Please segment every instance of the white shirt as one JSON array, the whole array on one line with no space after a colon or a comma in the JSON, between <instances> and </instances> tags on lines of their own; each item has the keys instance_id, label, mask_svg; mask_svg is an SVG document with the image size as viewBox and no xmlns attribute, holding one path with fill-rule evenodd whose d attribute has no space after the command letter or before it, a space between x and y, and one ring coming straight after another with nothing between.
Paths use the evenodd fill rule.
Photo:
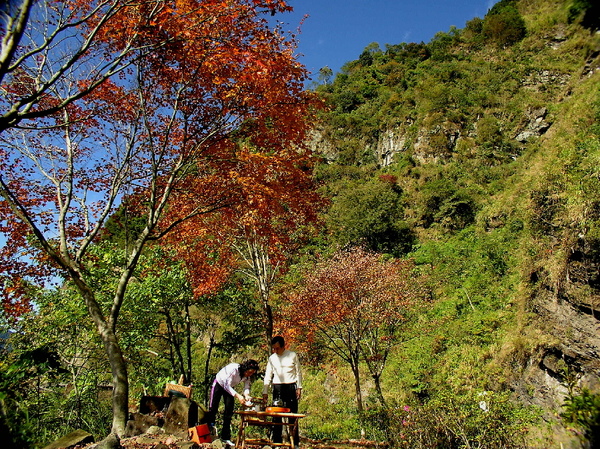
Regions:
<instances>
[{"instance_id":1,"label":"white shirt","mask_svg":"<svg viewBox=\"0 0 600 449\"><path fill-rule=\"evenodd\" d=\"M237 363L232 363L227 365L218 372L216 376L216 381L230 394L235 397L236 393L237 394L233 387L234 387L244 380L245 385L244 396L249 396L250 390L250 386L251 380L246 377L242 378L239 373L239 369L240 365Z\"/></svg>"},{"instance_id":2,"label":"white shirt","mask_svg":"<svg viewBox=\"0 0 600 449\"><path fill-rule=\"evenodd\" d=\"M264 378L264 383L263 394L267 394L271 384L291 384L296 383L298 389L302 389L302 378L300 365L298 357L296 353L285 349L281 356L274 353L269 357Z\"/></svg>"}]
</instances>

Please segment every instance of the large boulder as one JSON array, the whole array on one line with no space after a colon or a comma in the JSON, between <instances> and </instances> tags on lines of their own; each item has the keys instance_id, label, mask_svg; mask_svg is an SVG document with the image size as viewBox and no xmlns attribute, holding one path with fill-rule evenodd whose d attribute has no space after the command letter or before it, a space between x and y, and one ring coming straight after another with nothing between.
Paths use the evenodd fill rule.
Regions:
<instances>
[{"instance_id":1,"label":"large boulder","mask_svg":"<svg viewBox=\"0 0 600 449\"><path fill-rule=\"evenodd\" d=\"M195 402L187 398L172 397L167 411L165 417L165 422L163 427L165 432L180 435L182 434L187 436L188 428L194 426L198 421L198 404Z\"/></svg>"}]
</instances>

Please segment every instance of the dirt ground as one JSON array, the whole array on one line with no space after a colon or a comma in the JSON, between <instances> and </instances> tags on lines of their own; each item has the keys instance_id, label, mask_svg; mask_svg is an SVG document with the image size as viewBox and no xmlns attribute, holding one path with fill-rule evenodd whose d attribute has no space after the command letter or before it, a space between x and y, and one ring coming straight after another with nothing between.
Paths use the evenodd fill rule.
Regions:
<instances>
[{"instance_id":1,"label":"dirt ground","mask_svg":"<svg viewBox=\"0 0 600 449\"><path fill-rule=\"evenodd\" d=\"M122 449L225 449L222 444L216 443L209 443L198 445L190 441L186 438L163 434L159 435L151 435L145 434L120 440L120 445ZM300 449L387 449L387 444L364 440L351 440L335 441L313 440L302 438L300 445ZM72 449L96 449L99 443L97 442L82 446L77 446ZM252 449L262 449L266 446L249 446L245 446Z\"/></svg>"}]
</instances>

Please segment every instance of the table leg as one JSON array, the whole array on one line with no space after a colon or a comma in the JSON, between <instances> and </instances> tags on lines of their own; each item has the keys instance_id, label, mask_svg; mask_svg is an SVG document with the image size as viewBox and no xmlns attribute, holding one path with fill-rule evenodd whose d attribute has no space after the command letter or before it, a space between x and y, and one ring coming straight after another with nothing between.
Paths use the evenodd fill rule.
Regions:
<instances>
[{"instance_id":1,"label":"table leg","mask_svg":"<svg viewBox=\"0 0 600 449\"><path fill-rule=\"evenodd\" d=\"M289 434L290 441L290 445L291 449L295 449L295 436L297 431L298 425L298 419L294 419L292 424L290 424L288 419L288 428L290 435Z\"/></svg>"},{"instance_id":2,"label":"table leg","mask_svg":"<svg viewBox=\"0 0 600 449\"><path fill-rule=\"evenodd\" d=\"M243 449L245 448L245 417L242 415L240 418L240 424L236 441L236 449L238 448Z\"/></svg>"}]
</instances>

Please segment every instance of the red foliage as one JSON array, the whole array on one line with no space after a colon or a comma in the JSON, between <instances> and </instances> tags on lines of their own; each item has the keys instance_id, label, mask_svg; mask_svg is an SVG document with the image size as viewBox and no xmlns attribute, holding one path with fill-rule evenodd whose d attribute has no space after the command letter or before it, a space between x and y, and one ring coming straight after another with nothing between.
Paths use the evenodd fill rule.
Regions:
<instances>
[{"instance_id":1,"label":"red foliage","mask_svg":"<svg viewBox=\"0 0 600 449\"><path fill-rule=\"evenodd\" d=\"M287 333L292 335L309 347L316 340L325 341L343 340L347 342L361 342L371 329L378 328L383 329L378 338L386 338L385 328L395 329L392 325L403 319L409 308L425 299L422 279L414 273L414 264L411 260L385 259L380 255L358 248L338 251L331 259L319 262L305 273L302 283L288 295L289 305L282 320Z\"/></svg>"},{"instance_id":2,"label":"red foliage","mask_svg":"<svg viewBox=\"0 0 600 449\"><path fill-rule=\"evenodd\" d=\"M288 229L314 219L318 199L311 190L310 177L311 159L302 147L313 109L319 106L314 96L303 91L307 70L295 60L295 38L271 27L261 14L291 10L284 0L180 0L119 2L91 14L77 28L82 40L92 36L92 44L80 54L81 68L63 73L62 78L71 91L65 99L60 89L37 90L34 80L36 59L25 59L14 75L5 78L3 108L37 95L28 116L23 109L19 120L36 119L30 123L43 128L24 135L28 154L21 153L13 135L3 131L0 147L0 168L5 186L0 204L2 231L10 242L2 248L0 267L15 286L25 277L33 280L49 273L50 266L71 274L81 272L87 246L99 235L103 223L123 196L128 198L132 213L148 218L145 240L159 239L170 232L193 269L198 294L213 290L226 275L230 263L217 232L222 223L253 227L273 239L273 245L290 235L275 232L275 228ZM61 11L54 2L52 21L74 22L92 11L95 1L65 0ZM114 65L116 75L102 70L99 61L117 62L124 51L122 60ZM32 255L19 261L18 254L26 246ZM4 303L9 309L11 303L5 296Z\"/></svg>"}]
</instances>

